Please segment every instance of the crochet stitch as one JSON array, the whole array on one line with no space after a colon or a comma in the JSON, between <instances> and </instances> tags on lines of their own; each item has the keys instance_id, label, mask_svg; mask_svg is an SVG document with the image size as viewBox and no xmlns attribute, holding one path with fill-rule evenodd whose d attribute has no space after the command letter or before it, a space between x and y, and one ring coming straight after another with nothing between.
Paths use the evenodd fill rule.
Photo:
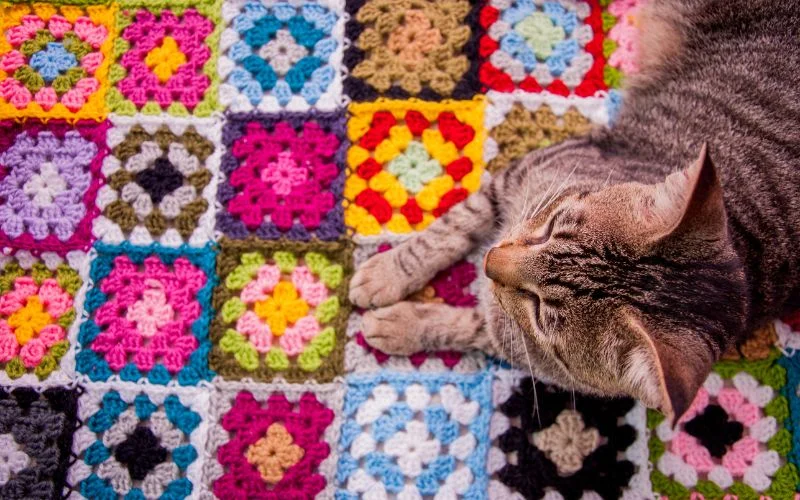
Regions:
<instances>
[{"instance_id":1,"label":"crochet stitch","mask_svg":"<svg viewBox=\"0 0 800 500\"><path fill-rule=\"evenodd\" d=\"M286 237L293 240L308 240L314 237L323 240L336 240L345 232L341 199L345 173L342 166L346 154L345 123L340 114L313 112L309 114L283 113L276 115L246 114L229 116L223 132L223 141L227 151L222 161L222 172L225 178L218 191L218 199L223 209L217 215L217 228L231 238L242 239L252 234L270 240Z\"/></svg>"},{"instance_id":2,"label":"crochet stitch","mask_svg":"<svg viewBox=\"0 0 800 500\"><path fill-rule=\"evenodd\" d=\"M70 457L70 442L77 427L76 416L79 391L62 388L51 388L39 393L30 388L18 388L11 390L0 388L0 497L9 500L35 499L42 500L62 498Z\"/></svg>"},{"instance_id":3,"label":"crochet stitch","mask_svg":"<svg viewBox=\"0 0 800 500\"><path fill-rule=\"evenodd\" d=\"M603 43L603 53L607 60L607 64L604 70L604 82L611 88L621 87L625 75L635 74L639 71L637 56L639 48L639 34L637 16L645 0L602 0L600 4L606 6L602 14L603 27L606 37Z\"/></svg>"},{"instance_id":4,"label":"crochet stitch","mask_svg":"<svg viewBox=\"0 0 800 500\"><path fill-rule=\"evenodd\" d=\"M94 206L97 190L101 181L101 165L106 154L105 137L107 125L82 120L73 126L63 122L51 122L46 125L35 123L18 124L0 121L0 245L38 251L54 251L63 254L70 250L88 250L92 242L91 223L97 212Z\"/></svg>"},{"instance_id":5,"label":"crochet stitch","mask_svg":"<svg viewBox=\"0 0 800 500\"><path fill-rule=\"evenodd\" d=\"M387 494L405 498L486 498L487 477L485 459L488 448L488 430L491 407L491 374L485 371L474 375L446 373L426 374L382 372L375 375L358 375L349 378L343 413L346 420L342 425L337 478L340 488L336 496L337 500L363 498L386 498Z\"/></svg>"},{"instance_id":6,"label":"crochet stitch","mask_svg":"<svg viewBox=\"0 0 800 500\"><path fill-rule=\"evenodd\" d=\"M605 58L603 52L603 17L598 0L580 0L573 2L535 2L531 0L489 0L480 12L479 23L485 33L480 37L479 54L482 60L479 70L479 78L482 85L488 89L506 92L519 88L527 92L540 92L544 90L560 95L574 94L583 97L588 97L608 88L604 78Z\"/></svg>"},{"instance_id":7,"label":"crochet stitch","mask_svg":"<svg viewBox=\"0 0 800 500\"><path fill-rule=\"evenodd\" d=\"M352 272L349 245L344 242L320 243L280 243L255 240L236 241L223 239L217 267L221 282L215 291L213 305L219 311L212 325L211 335L214 346L211 356L211 367L227 379L249 377L267 381L278 375L289 381L299 381L311 378L324 383L342 372L342 359L349 304L347 300L347 281Z\"/></svg>"},{"instance_id":8,"label":"crochet stitch","mask_svg":"<svg viewBox=\"0 0 800 500\"><path fill-rule=\"evenodd\" d=\"M50 3L16 4L1 2L0 10L0 116L7 118L35 117L44 119L55 118L77 119L82 118L102 119L107 115L104 99L108 84L109 59L112 42L114 7L101 5L87 6L58 6Z\"/></svg>"},{"instance_id":9,"label":"crochet stitch","mask_svg":"<svg viewBox=\"0 0 800 500\"><path fill-rule=\"evenodd\" d=\"M755 361L746 360L721 362L716 365L687 412L673 429L664 421L662 416L651 411L648 420L652 433L650 441L650 460L655 466L652 472L653 487L656 491L673 499L687 499L698 493L707 499L729 494L744 498L758 498L760 494L774 498L792 498L800 477L795 465L787 462L786 458L792 448L792 436L790 430L778 426L790 416L788 401L779 391L787 382L786 370L776 362L779 353L773 352L768 358Z\"/></svg>"},{"instance_id":10,"label":"crochet stitch","mask_svg":"<svg viewBox=\"0 0 800 500\"><path fill-rule=\"evenodd\" d=\"M208 454L213 459L205 469L205 482L216 497L222 500L245 498L259 499L292 498L331 498L334 487L333 478L336 461L336 444L339 434L339 421L336 415L341 412L343 389L337 385L318 385L306 388L284 384L272 385L224 384L211 400L211 413L214 423L209 433Z\"/></svg>"},{"instance_id":11,"label":"crochet stitch","mask_svg":"<svg viewBox=\"0 0 800 500\"><path fill-rule=\"evenodd\" d=\"M118 247L97 243L97 256L92 263L90 274L93 286L87 293L85 304L88 319L82 324L77 338L80 349L76 356L76 369L93 381L106 381L113 375L124 381L137 381L145 379L154 384L164 384L176 378L180 385L194 385L203 380L210 380L214 374L208 369L208 355L210 348L208 333L209 322L214 313L210 306L211 294L216 281L214 273L214 254L210 248L166 248L155 244L148 247L135 247L126 242Z\"/></svg>"},{"instance_id":12,"label":"crochet stitch","mask_svg":"<svg viewBox=\"0 0 800 500\"><path fill-rule=\"evenodd\" d=\"M477 39L474 20L477 16L480 2L467 0L358 0L347 3L347 12L351 15L347 27L347 36L353 42L344 57L350 73L345 82L346 94L356 101L371 101L381 96L398 99L416 97L426 100L439 100L443 98L470 99L478 89L476 74L478 63L476 55Z\"/></svg>"},{"instance_id":13,"label":"crochet stitch","mask_svg":"<svg viewBox=\"0 0 800 500\"><path fill-rule=\"evenodd\" d=\"M93 499L106 498L166 499L175 500L194 498L201 476L206 427L203 419L208 410L208 395L203 391L185 389L173 392L164 388L146 391L134 384L122 384L112 387L106 384L98 384L88 388L80 400L78 414L84 425L74 434L73 453L79 458L69 470L69 482L74 485L79 498Z\"/></svg>"},{"instance_id":14,"label":"crochet stitch","mask_svg":"<svg viewBox=\"0 0 800 500\"><path fill-rule=\"evenodd\" d=\"M93 232L96 237L107 243L120 243L127 239L138 245L147 245L155 241L167 246L178 246L185 242L193 246L202 246L213 238L213 209L221 152L219 147L220 135L219 126L212 122L198 121L150 119L141 115L132 119L118 119L108 135L108 144L113 153L103 163L103 172L108 182L99 191L96 204L103 213L94 222Z\"/></svg>"},{"instance_id":15,"label":"crochet stitch","mask_svg":"<svg viewBox=\"0 0 800 500\"><path fill-rule=\"evenodd\" d=\"M114 46L110 80L114 86L108 91L107 102L111 111L125 116L136 113L207 116L217 109L217 91L216 62L219 40L219 22L220 0L207 0L171 2L169 10L142 0L120 0L122 10L117 14L116 27L120 35Z\"/></svg>"},{"instance_id":16,"label":"crochet stitch","mask_svg":"<svg viewBox=\"0 0 800 500\"><path fill-rule=\"evenodd\" d=\"M358 235L378 235L383 232L404 233L421 230L479 188L483 171L482 149L485 133L482 125L485 100L479 96L471 101L448 101L433 103L415 100L403 101L379 100L373 103L351 104L348 135L353 144L347 152L347 164L350 170L345 186L345 223L353 228Z\"/></svg>"},{"instance_id":17,"label":"crochet stitch","mask_svg":"<svg viewBox=\"0 0 800 500\"><path fill-rule=\"evenodd\" d=\"M220 86L220 101L228 110L240 112L256 110L274 112L283 109L294 111L317 110L332 111L340 107L343 101L341 76L344 41L344 0L314 0L291 2L280 2L272 0L234 0L223 4L223 16L226 27L222 36L219 72L223 82Z\"/></svg>"}]
</instances>

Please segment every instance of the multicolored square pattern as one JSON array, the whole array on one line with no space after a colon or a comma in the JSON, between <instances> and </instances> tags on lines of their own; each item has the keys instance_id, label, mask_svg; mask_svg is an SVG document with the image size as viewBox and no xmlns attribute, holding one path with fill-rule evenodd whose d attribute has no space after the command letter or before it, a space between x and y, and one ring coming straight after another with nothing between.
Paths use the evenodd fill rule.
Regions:
<instances>
[{"instance_id":1,"label":"multicolored square pattern","mask_svg":"<svg viewBox=\"0 0 800 500\"><path fill-rule=\"evenodd\" d=\"M103 242L118 244L128 240L138 245L146 245L157 242L165 246L176 247L184 243L201 247L215 237L213 212L221 152L219 123L209 120L189 120L173 117L167 120L139 115L134 118L116 118L107 138L111 154L106 158L102 170L107 182L98 192L97 205L102 214L94 221L93 234Z\"/></svg>"},{"instance_id":2,"label":"multicolored square pattern","mask_svg":"<svg viewBox=\"0 0 800 500\"><path fill-rule=\"evenodd\" d=\"M152 388L146 391L136 384L122 384L113 387L107 384L97 384L88 388L86 393L80 398L78 414L83 426L74 434L72 450L77 459L69 472L69 481L83 499L115 498L138 499L179 499L196 498L201 476L206 437L204 421L208 411L208 394L204 391L186 389L174 392L166 388Z\"/></svg>"},{"instance_id":3,"label":"multicolored square pattern","mask_svg":"<svg viewBox=\"0 0 800 500\"><path fill-rule=\"evenodd\" d=\"M62 122L16 124L8 122L0 122L0 246L32 250L65 253L71 250L88 250L92 242L91 225L96 214L95 199L101 180L101 165L106 154L105 139L107 124L85 121L72 125Z\"/></svg>"},{"instance_id":4,"label":"multicolored square pattern","mask_svg":"<svg viewBox=\"0 0 800 500\"><path fill-rule=\"evenodd\" d=\"M225 384L215 393L211 403L211 416L213 423L210 428L207 449L210 460L205 469L204 485L217 497L224 500L242 498L332 498L335 487L334 480L337 453L336 446L339 434L339 416L342 407L343 387L334 384L306 387L283 384L277 385Z\"/></svg>"},{"instance_id":5,"label":"multicolored square pattern","mask_svg":"<svg viewBox=\"0 0 800 500\"><path fill-rule=\"evenodd\" d=\"M280 2L253 0L231 0L223 4L223 17L226 28L222 35L219 71L222 82L220 86L220 101L228 110L238 112L256 110L271 112L282 110L301 111L311 109L331 111L343 106L342 85L342 57L344 49L344 0L312 0L292 2Z\"/></svg>"},{"instance_id":6,"label":"multicolored square pattern","mask_svg":"<svg viewBox=\"0 0 800 500\"><path fill-rule=\"evenodd\" d=\"M207 116L217 109L217 81L216 62L219 43L220 0L180 0L169 3L170 7L161 7L142 0L121 0L116 19L117 38L113 50L114 63L111 68L110 79L113 86L108 93L107 100L110 111L124 115L131 115L135 113Z\"/></svg>"},{"instance_id":7,"label":"multicolored square pattern","mask_svg":"<svg viewBox=\"0 0 800 500\"><path fill-rule=\"evenodd\" d=\"M226 151L221 167L225 178L218 191L218 199L222 208L217 216L217 228L231 238L240 239L255 235L262 239L275 240L283 237L295 240L336 240L344 234L342 195L345 174L343 165L346 152L345 121L341 113L317 113L303 114L286 112L273 115L230 115L223 134Z\"/></svg>"},{"instance_id":8,"label":"multicolored square pattern","mask_svg":"<svg viewBox=\"0 0 800 500\"><path fill-rule=\"evenodd\" d=\"M70 461L70 443L77 426L76 416L79 391L63 388L51 388L38 392L31 388L19 388L12 390L0 388L0 498L12 500L61 498L67 482L67 471Z\"/></svg>"},{"instance_id":9,"label":"multicolored square pattern","mask_svg":"<svg viewBox=\"0 0 800 500\"><path fill-rule=\"evenodd\" d=\"M214 307L218 313L212 325L211 335L214 345L210 366L226 379L247 377L267 382L277 375L289 381L315 380L326 383L342 372L345 331L350 308L347 298L347 286L352 270L350 245L342 241L327 243L277 243L250 239L242 241L223 240L217 265L220 281L214 295Z\"/></svg>"},{"instance_id":10,"label":"multicolored square pattern","mask_svg":"<svg viewBox=\"0 0 800 500\"><path fill-rule=\"evenodd\" d=\"M77 338L79 350L76 356L76 370L93 381L106 381L113 376L131 382L143 380L162 385L176 379L180 385L194 385L214 376L208 368L209 343L208 330L212 316L211 296L216 280L214 272L215 253L210 249L183 247L175 249L153 245L149 247L136 247L126 242L118 247L100 243L96 245L97 255L92 263L90 276L93 286L87 293L84 306L88 317L81 326Z\"/></svg>"},{"instance_id":11,"label":"multicolored square pattern","mask_svg":"<svg viewBox=\"0 0 800 500\"><path fill-rule=\"evenodd\" d=\"M109 84L108 75L113 40L115 7L108 5L71 6L42 3L25 4L2 2L0 6L0 115L3 119L30 117L43 119L58 118L78 119L82 118L101 119L106 117L105 94Z\"/></svg>"},{"instance_id":12,"label":"multicolored square pattern","mask_svg":"<svg viewBox=\"0 0 800 500\"><path fill-rule=\"evenodd\" d=\"M348 137L353 143L347 154L347 165L351 170L345 185L345 223L354 229L357 235L368 236L389 233L407 233L421 230L479 188L483 171L483 147L485 132L483 126L484 98L478 97L470 101L451 101L432 103L415 100L401 101L380 100L374 103L351 104L348 125Z\"/></svg>"}]
</instances>

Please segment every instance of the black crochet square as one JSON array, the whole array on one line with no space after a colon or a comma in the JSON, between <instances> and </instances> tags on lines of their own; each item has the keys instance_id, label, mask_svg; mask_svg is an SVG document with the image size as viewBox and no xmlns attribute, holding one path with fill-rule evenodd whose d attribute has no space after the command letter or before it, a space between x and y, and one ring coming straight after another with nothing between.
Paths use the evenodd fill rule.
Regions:
<instances>
[{"instance_id":1,"label":"black crochet square","mask_svg":"<svg viewBox=\"0 0 800 500\"><path fill-rule=\"evenodd\" d=\"M77 405L79 389L51 388L40 393L30 388L17 388L12 390L0 389L0 437L5 445L0 450L0 462L8 461L0 467L6 467L1 479L6 481L0 487L0 498L8 500L15 499L59 499L63 497L72 441L72 436L77 427Z\"/></svg>"}]
</instances>

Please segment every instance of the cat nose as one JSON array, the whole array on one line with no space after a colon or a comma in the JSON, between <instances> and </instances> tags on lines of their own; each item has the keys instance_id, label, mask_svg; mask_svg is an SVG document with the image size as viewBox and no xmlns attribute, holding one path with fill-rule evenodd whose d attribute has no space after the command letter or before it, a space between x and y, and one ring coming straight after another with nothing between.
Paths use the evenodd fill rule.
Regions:
<instances>
[{"instance_id":1,"label":"cat nose","mask_svg":"<svg viewBox=\"0 0 800 500\"><path fill-rule=\"evenodd\" d=\"M509 286L516 286L519 281L519 265L524 249L511 245L505 245L492 247L484 257L484 272L488 278L498 283Z\"/></svg>"}]
</instances>

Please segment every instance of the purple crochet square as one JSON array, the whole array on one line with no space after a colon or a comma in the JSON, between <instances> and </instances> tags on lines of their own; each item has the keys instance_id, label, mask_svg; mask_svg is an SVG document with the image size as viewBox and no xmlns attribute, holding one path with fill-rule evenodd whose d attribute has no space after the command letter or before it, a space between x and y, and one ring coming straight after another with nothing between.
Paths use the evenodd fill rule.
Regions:
<instances>
[{"instance_id":1,"label":"purple crochet square","mask_svg":"<svg viewBox=\"0 0 800 500\"><path fill-rule=\"evenodd\" d=\"M328 241L338 239L345 231L343 218L342 195L345 174L343 166L347 147L345 116L341 113L325 113L312 111L308 113L285 113L266 115L255 113L229 115L223 131L223 142L227 151L222 160L221 169L225 177L218 190L218 200L223 209L217 214L217 229L233 239L244 239L253 234L262 239L273 240L283 238L306 241L315 238Z\"/></svg>"}]
</instances>

